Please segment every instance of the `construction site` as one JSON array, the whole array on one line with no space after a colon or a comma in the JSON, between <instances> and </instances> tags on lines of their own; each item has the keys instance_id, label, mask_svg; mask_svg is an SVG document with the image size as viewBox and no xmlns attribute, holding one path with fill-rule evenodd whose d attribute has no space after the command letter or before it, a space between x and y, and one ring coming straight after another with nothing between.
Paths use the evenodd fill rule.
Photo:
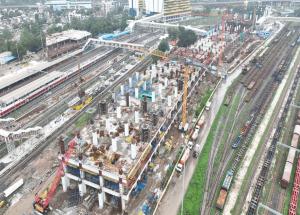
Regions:
<instances>
[{"instance_id":1,"label":"construction site","mask_svg":"<svg viewBox=\"0 0 300 215\"><path fill-rule=\"evenodd\" d=\"M281 214L298 214L298 166L299 119L298 106L300 25L297 18L274 17L272 6L265 4L253 4L251 15L234 12L220 4L218 10L207 13L198 4L187 1L164 0L163 12L141 16L148 4L129 3L140 18L128 21L128 26L124 31L92 38L89 32L69 31L58 33L48 38L48 58L56 58L0 77L0 179L1 183L0 214L14 215L25 214L146 214L269 214L273 212ZM181 32L195 35L195 41L189 46L182 46ZM217 22L207 26L208 17L217 17ZM167 41L169 50L161 50L161 43ZM189 22L197 25L182 25L179 29L177 22ZM202 18L204 25L197 24ZM172 35L172 31L177 31L177 36Z\"/></svg>"}]
</instances>

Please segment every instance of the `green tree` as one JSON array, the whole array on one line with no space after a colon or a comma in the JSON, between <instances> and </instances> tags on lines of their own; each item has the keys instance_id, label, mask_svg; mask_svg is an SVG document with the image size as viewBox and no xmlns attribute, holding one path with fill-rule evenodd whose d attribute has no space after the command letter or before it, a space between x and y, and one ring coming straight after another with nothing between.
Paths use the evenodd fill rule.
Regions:
<instances>
[{"instance_id":1,"label":"green tree","mask_svg":"<svg viewBox=\"0 0 300 215\"><path fill-rule=\"evenodd\" d=\"M26 56L27 49L20 43L14 43L14 45L12 45L11 50L10 50L14 56L15 56L19 59L22 59L25 54Z\"/></svg>"},{"instance_id":2,"label":"green tree","mask_svg":"<svg viewBox=\"0 0 300 215\"><path fill-rule=\"evenodd\" d=\"M180 47L187 47L193 44L197 41L197 35L191 30L186 30L182 27L179 27L179 34L178 38L179 40L177 44Z\"/></svg>"},{"instance_id":3,"label":"green tree","mask_svg":"<svg viewBox=\"0 0 300 215\"><path fill-rule=\"evenodd\" d=\"M168 34L170 39L173 40L177 39L178 38L179 32L178 28L168 28Z\"/></svg>"},{"instance_id":4,"label":"green tree","mask_svg":"<svg viewBox=\"0 0 300 215\"><path fill-rule=\"evenodd\" d=\"M163 52L169 51L170 48L169 45L168 41L166 39L162 39L164 40L161 40L160 45L159 43L158 50L159 50Z\"/></svg>"}]
</instances>

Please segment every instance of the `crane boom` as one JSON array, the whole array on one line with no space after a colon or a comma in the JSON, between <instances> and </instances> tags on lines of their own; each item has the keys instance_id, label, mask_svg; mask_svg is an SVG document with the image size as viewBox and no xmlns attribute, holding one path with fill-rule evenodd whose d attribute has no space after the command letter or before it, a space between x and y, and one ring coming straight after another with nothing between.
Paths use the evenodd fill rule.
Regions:
<instances>
[{"instance_id":1,"label":"crane boom","mask_svg":"<svg viewBox=\"0 0 300 215\"><path fill-rule=\"evenodd\" d=\"M43 214L47 213L49 209L49 204L51 201L53 197L60 182L61 178L64 174L64 167L67 163L70 158L72 153L73 153L76 143L76 141L74 137L68 144L68 149L64 155L63 154L62 160L56 172L54 179L49 188L45 198L40 197L42 196L37 195L35 196L35 200L33 205L34 207L34 209Z\"/></svg>"}]
</instances>

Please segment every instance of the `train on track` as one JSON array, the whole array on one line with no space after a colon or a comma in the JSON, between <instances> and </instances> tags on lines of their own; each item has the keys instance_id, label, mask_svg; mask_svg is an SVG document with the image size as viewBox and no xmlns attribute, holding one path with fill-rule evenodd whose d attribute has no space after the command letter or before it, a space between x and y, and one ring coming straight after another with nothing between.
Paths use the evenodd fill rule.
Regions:
<instances>
[{"instance_id":1,"label":"train on track","mask_svg":"<svg viewBox=\"0 0 300 215\"><path fill-rule=\"evenodd\" d=\"M63 75L57 79L52 82L45 84L38 89L30 93L24 97L6 106L0 107L0 117L4 117L23 106L24 105L41 96L42 95L46 94L48 92L52 89L62 84L73 77L77 76L78 75L83 71L89 68L105 58L110 55L114 53L117 49L116 49L109 52L99 56L87 62L83 63L82 63L80 67L74 67L66 72L67 73L62 73Z\"/></svg>"}]
</instances>

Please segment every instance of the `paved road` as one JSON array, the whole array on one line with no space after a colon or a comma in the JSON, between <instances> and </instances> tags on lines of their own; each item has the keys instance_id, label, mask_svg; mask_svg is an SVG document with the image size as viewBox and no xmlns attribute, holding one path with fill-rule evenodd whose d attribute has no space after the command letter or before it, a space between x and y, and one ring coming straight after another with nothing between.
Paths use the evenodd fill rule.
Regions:
<instances>
[{"instance_id":1,"label":"paved road","mask_svg":"<svg viewBox=\"0 0 300 215\"><path fill-rule=\"evenodd\" d=\"M183 195L186 191L188 187L189 182L191 179L197 163L197 159L190 159L186 166L184 174L178 178L175 176L168 191L163 199L160 204L159 208L157 212L158 215L163 215L167 214L172 215L176 215L180 207ZM241 65L237 70L237 71L229 76L226 81L223 80L221 84L216 91L213 97L210 111L205 113L207 117L207 120L203 130L199 136L198 141L202 148L204 145L209 132L209 128L210 128L215 117L221 105L227 89L241 72Z\"/></svg>"}]
</instances>

